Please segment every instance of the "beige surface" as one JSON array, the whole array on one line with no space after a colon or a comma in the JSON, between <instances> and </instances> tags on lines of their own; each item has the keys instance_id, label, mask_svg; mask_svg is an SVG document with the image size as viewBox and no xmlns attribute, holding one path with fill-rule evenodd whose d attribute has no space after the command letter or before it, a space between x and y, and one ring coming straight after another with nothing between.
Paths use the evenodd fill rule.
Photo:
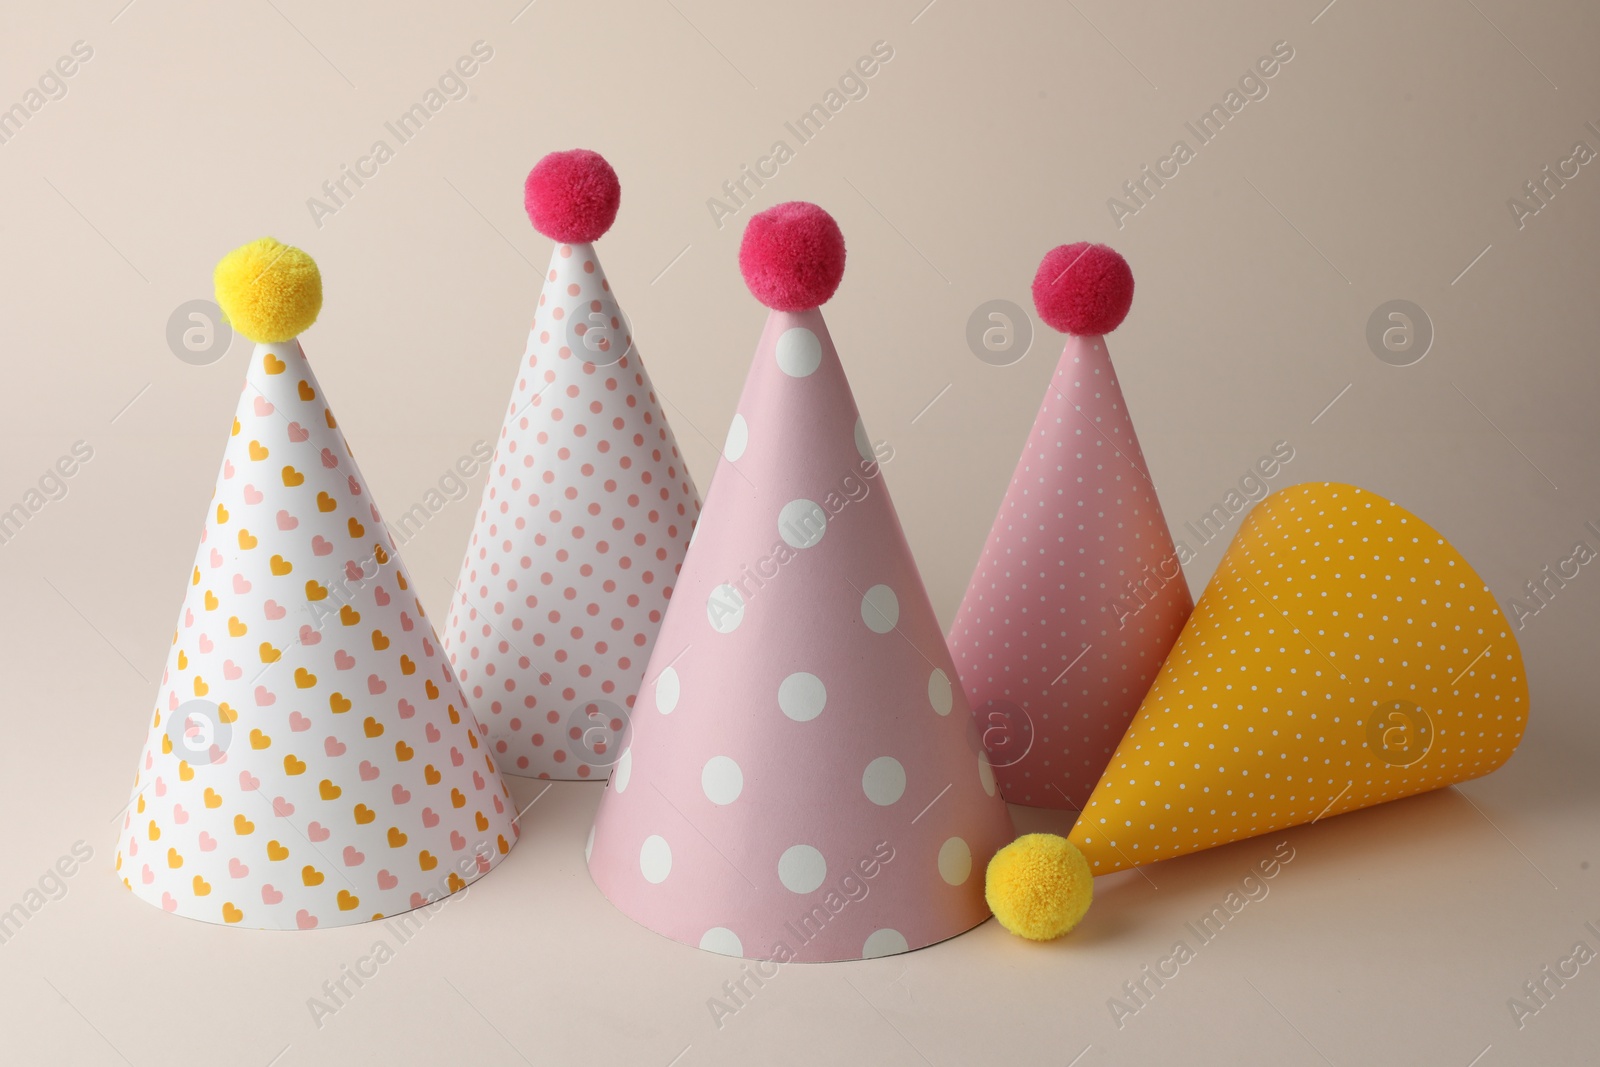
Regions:
<instances>
[{"instance_id":1,"label":"beige surface","mask_svg":"<svg viewBox=\"0 0 1600 1067\"><path fill-rule=\"evenodd\" d=\"M323 265L328 306L306 345L385 512L404 512L478 439L492 440L548 247L521 214L521 177L543 151L583 144L608 154L628 192L603 254L703 488L763 319L734 269L738 234L750 211L791 197L818 200L838 217L850 244L850 271L828 314L869 427L897 449L886 475L942 618L953 613L1059 348L1047 331L1015 366L986 366L965 347L966 316L989 298L1025 304L1033 266L1051 244L1082 238L1115 242L1139 277L1134 311L1111 345L1173 528L1205 511L1278 440L1295 446L1286 481L1337 477L1392 496L1448 534L1505 600L1600 521L1596 277L1600 168L1586 166L1520 231L1505 201L1600 125L1600 10L1574 0L1180 4L883 2L767 6L703 0L379 5L254 0L230 5L10 5L0 18L0 107L82 39L94 54L0 151L0 294L9 369L0 428L0 511L82 440L94 455L0 552L0 585L10 610L0 660L10 714L0 757L0 908L15 902L80 839L95 856L0 952L0 1059L14 1063L986 1063L1236 1063L1557 1064L1593 1060L1600 962L1585 967L1519 1030L1506 1001L1599 928L1594 703L1600 580L1585 568L1523 632L1535 710L1523 750L1491 779L1285 833L1296 859L1120 1030L1107 1006L1278 843L1264 838L1106 879L1081 932L1053 946L1024 945L993 925L909 957L783 971L719 1030L706 1005L741 966L643 932L598 896L580 862L596 786L554 786L526 815L524 840L503 868L443 912L319 1029L306 1001L372 948L371 927L283 937L216 929L163 916L124 893L109 871L113 835L243 369L243 343L209 367L181 363L163 339L171 309L208 291L218 255L264 231L309 249ZM721 230L704 203L881 39L894 59ZM1295 58L1119 232L1105 203L1282 39ZM319 229L304 205L480 39L495 50L469 85ZM404 549L437 615L469 527L473 503L450 503ZM1387 367L1365 344L1368 314L1396 297L1425 307L1438 335L1422 363ZM1211 543L1187 571L1197 594L1224 546Z\"/></svg>"}]
</instances>

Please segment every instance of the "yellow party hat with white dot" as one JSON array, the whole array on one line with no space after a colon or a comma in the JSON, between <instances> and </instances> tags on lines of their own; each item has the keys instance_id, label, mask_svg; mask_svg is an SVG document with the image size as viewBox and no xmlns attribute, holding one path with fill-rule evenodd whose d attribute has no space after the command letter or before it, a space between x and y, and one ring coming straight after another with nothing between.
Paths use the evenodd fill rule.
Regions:
<instances>
[{"instance_id":1,"label":"yellow party hat with white dot","mask_svg":"<svg viewBox=\"0 0 1600 1067\"><path fill-rule=\"evenodd\" d=\"M382 518L298 339L321 310L321 273L307 254L266 237L229 253L216 269L217 299L235 330L256 342L178 618L131 797L120 820L116 866L126 887L147 902L188 918L249 928L301 930L363 923L439 902L499 864L517 837L516 811Z\"/></svg>"},{"instance_id":2,"label":"yellow party hat with white dot","mask_svg":"<svg viewBox=\"0 0 1600 1067\"><path fill-rule=\"evenodd\" d=\"M1401 507L1369 491L1338 483L1307 483L1268 496L1244 521L1070 834L1097 875L1205 849L1480 777L1503 765L1522 739L1528 712L1528 692L1520 649L1489 588L1444 537Z\"/></svg>"}]
</instances>

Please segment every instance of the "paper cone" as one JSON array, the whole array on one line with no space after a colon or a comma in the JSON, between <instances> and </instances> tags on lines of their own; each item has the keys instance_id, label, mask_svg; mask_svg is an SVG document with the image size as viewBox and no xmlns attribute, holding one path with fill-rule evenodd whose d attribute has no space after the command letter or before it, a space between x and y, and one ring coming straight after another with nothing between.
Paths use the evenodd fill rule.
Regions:
<instances>
[{"instance_id":1,"label":"paper cone","mask_svg":"<svg viewBox=\"0 0 1600 1067\"><path fill-rule=\"evenodd\" d=\"M950 643L1004 797L1014 804L1081 810L1193 607L1190 593L1102 334L1070 335L950 632Z\"/></svg>"},{"instance_id":2,"label":"paper cone","mask_svg":"<svg viewBox=\"0 0 1600 1067\"><path fill-rule=\"evenodd\" d=\"M600 802L588 862L597 885L623 912L660 934L716 952L759 959L844 960L905 952L951 937L987 919L982 876L989 857L1012 837L1009 818L984 757L969 736L969 715L952 663L820 310L771 313L754 358L700 524L647 672L630 739Z\"/></svg>"},{"instance_id":3,"label":"paper cone","mask_svg":"<svg viewBox=\"0 0 1600 1067\"><path fill-rule=\"evenodd\" d=\"M506 773L557 779L604 778L609 772L699 512L700 500L592 243L559 243L555 249L512 394L444 633L445 649Z\"/></svg>"},{"instance_id":4,"label":"paper cone","mask_svg":"<svg viewBox=\"0 0 1600 1067\"><path fill-rule=\"evenodd\" d=\"M307 929L365 922L437 901L488 871L508 852L518 833L511 800L443 656L413 586L297 340L257 345L226 449L119 842L117 866L129 888L147 902L194 919L264 929Z\"/></svg>"},{"instance_id":5,"label":"paper cone","mask_svg":"<svg viewBox=\"0 0 1600 1067\"><path fill-rule=\"evenodd\" d=\"M1272 494L1249 513L1070 835L1098 874L1165 859L1480 777L1504 764L1522 738L1529 706L1525 672L1517 642L1487 586L1440 534L1399 506L1352 485L1301 484Z\"/></svg>"}]
</instances>

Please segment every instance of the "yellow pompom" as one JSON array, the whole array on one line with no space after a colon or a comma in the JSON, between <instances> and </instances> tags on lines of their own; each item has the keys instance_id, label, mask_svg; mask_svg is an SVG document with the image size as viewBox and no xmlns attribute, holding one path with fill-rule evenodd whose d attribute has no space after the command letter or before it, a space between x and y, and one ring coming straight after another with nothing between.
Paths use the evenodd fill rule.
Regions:
<instances>
[{"instance_id":1,"label":"yellow pompom","mask_svg":"<svg viewBox=\"0 0 1600 1067\"><path fill-rule=\"evenodd\" d=\"M281 342L294 338L314 323L322 305L321 274L309 254L267 236L229 252L217 265L214 277L216 300L235 331L256 342Z\"/></svg>"},{"instance_id":2,"label":"yellow pompom","mask_svg":"<svg viewBox=\"0 0 1600 1067\"><path fill-rule=\"evenodd\" d=\"M1088 910L1093 896L1093 877L1084 856L1070 841L1056 835L1037 833L1022 836L997 852L988 864L984 891L989 907L1006 930L1025 938L1041 941L1054 940L1073 929Z\"/></svg>"}]
</instances>

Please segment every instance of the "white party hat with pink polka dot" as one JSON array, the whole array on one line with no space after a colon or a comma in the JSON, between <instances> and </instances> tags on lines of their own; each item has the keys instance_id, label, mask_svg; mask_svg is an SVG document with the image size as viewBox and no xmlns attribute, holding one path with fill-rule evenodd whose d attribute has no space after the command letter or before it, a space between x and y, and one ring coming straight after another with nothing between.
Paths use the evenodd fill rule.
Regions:
<instances>
[{"instance_id":1,"label":"white party hat with pink polka dot","mask_svg":"<svg viewBox=\"0 0 1600 1067\"><path fill-rule=\"evenodd\" d=\"M1044 257L1033 283L1034 304L1045 323L1070 334L949 635L951 646L1003 795L1010 803L1081 810L1193 607L1190 595L1104 336L1119 326L1132 303L1133 277L1124 258L1106 246L1081 243L1057 247Z\"/></svg>"},{"instance_id":2,"label":"white party hat with pink polka dot","mask_svg":"<svg viewBox=\"0 0 1600 1067\"><path fill-rule=\"evenodd\" d=\"M365 482L297 338L321 310L321 275L307 254L265 238L224 257L216 271L218 300L236 331L256 341L170 650L131 797L121 818L116 866L134 895L169 912L209 922L265 929L312 929L371 921L441 901L496 866L517 839L516 811Z\"/></svg>"},{"instance_id":3,"label":"white party hat with pink polka dot","mask_svg":"<svg viewBox=\"0 0 1600 1067\"><path fill-rule=\"evenodd\" d=\"M536 229L556 242L462 566L444 635L445 650L506 774L572 780L604 778L611 768L700 510L699 498L626 320L602 269L593 243L610 228L620 204L620 185L610 164L591 150L547 154L528 174L525 203Z\"/></svg>"},{"instance_id":4,"label":"white party hat with pink polka dot","mask_svg":"<svg viewBox=\"0 0 1600 1067\"><path fill-rule=\"evenodd\" d=\"M596 884L623 912L654 931L713 952L759 959L832 962L914 950L958 934L987 919L982 877L988 859L1012 837L1010 819L979 746L946 644L891 502L879 462L893 453L869 438L820 310L843 276L844 241L834 220L815 205L789 202L751 218L739 256L746 283L770 311L679 584L656 644L626 743L600 804L586 855Z\"/></svg>"},{"instance_id":5,"label":"white party hat with pink polka dot","mask_svg":"<svg viewBox=\"0 0 1600 1067\"><path fill-rule=\"evenodd\" d=\"M1308 823L1486 775L1509 759L1524 735L1530 705L1526 673L1513 627L1500 610L1492 591L1445 538L1417 516L1375 493L1344 483L1309 483L1281 489L1258 504L1244 521L1070 834L1095 875L1116 871Z\"/></svg>"}]
</instances>

